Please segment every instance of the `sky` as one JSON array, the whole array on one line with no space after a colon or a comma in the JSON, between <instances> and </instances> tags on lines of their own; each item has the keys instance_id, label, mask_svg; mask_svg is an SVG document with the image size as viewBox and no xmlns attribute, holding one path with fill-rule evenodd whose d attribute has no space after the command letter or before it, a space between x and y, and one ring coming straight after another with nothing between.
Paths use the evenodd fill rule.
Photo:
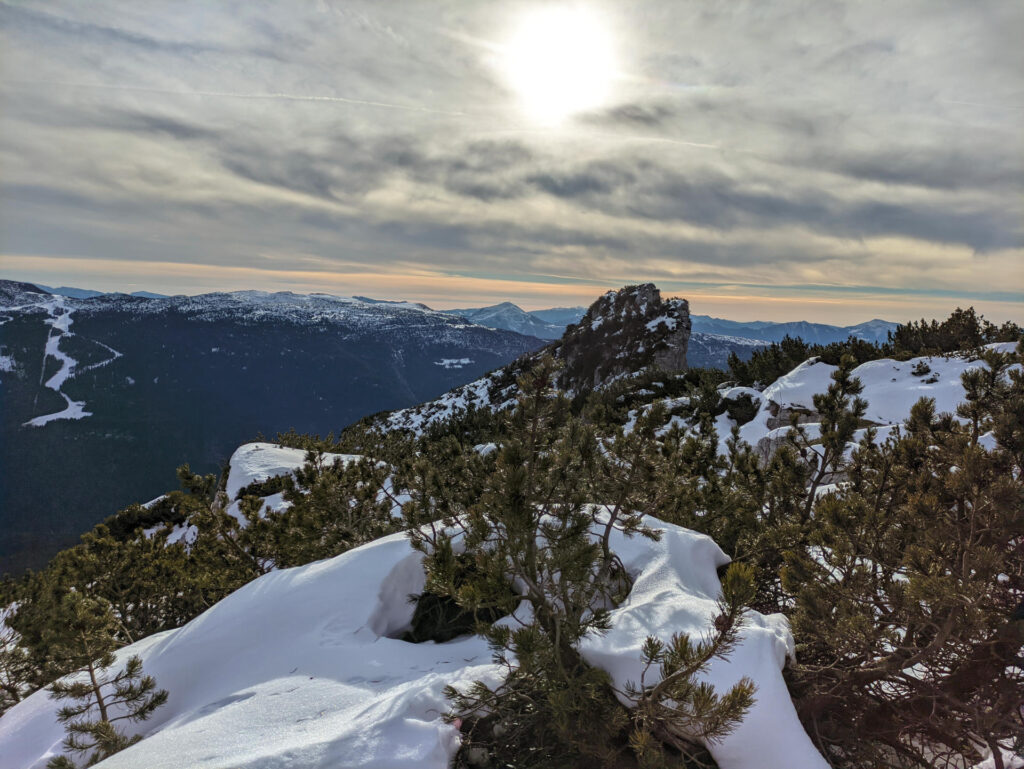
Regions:
<instances>
[{"instance_id":1,"label":"sky","mask_svg":"<svg viewBox=\"0 0 1024 769\"><path fill-rule=\"evenodd\" d=\"M810 320L835 323L945 316L953 307L973 305L993 321L1024 319L1024 3L1009 0L904 0L900 2L635 0L621 3L420 2L157 0L0 0L0 277L98 289L179 293L242 289L313 291L417 300L439 308L477 306L510 300L528 309L587 304L606 290L645 281L691 302L691 311L741 320Z\"/></svg>"}]
</instances>

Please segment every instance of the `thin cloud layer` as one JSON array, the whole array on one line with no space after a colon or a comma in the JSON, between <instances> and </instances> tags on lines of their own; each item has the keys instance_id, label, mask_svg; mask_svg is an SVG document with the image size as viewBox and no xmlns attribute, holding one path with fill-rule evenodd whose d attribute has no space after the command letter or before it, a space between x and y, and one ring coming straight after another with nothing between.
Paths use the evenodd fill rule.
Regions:
<instances>
[{"instance_id":1,"label":"thin cloud layer","mask_svg":"<svg viewBox=\"0 0 1024 769\"><path fill-rule=\"evenodd\" d=\"M508 297L529 306L585 299L606 287L650 279L692 298L707 311L792 313L795 302L814 302L803 315L827 319L847 310L898 317L971 302L995 318L1020 317L1024 301L1024 49L1024 6L1003 2L828 3L778 2L594 4L614 33L621 72L607 104L552 127L530 122L500 73L501 42L529 4L320 2L316 3L50 1L30 5L0 1L0 272L10 277L72 276L109 289L161 280L175 290L276 286L409 296L449 306Z\"/></svg>"}]
</instances>

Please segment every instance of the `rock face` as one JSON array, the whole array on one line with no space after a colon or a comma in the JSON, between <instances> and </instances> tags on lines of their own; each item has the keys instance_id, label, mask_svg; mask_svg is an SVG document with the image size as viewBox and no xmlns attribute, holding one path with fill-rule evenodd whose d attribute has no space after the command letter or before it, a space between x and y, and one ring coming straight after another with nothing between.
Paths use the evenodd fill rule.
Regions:
<instances>
[{"instance_id":1,"label":"rock face","mask_svg":"<svg viewBox=\"0 0 1024 769\"><path fill-rule=\"evenodd\" d=\"M668 371L684 370L687 366L687 351L691 330L688 302L683 299L662 300L660 292L653 284L641 284L606 293L592 304L578 324L569 326L560 342L556 343L555 355L565 362L560 384L564 389L577 391L597 387L615 378L652 367Z\"/></svg>"}]
</instances>

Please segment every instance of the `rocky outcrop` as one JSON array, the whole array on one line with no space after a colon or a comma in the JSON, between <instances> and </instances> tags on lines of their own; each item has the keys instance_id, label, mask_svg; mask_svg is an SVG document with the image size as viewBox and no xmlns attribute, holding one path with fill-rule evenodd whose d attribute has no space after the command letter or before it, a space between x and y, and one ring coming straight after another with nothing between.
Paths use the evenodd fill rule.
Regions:
<instances>
[{"instance_id":1,"label":"rocky outcrop","mask_svg":"<svg viewBox=\"0 0 1024 769\"><path fill-rule=\"evenodd\" d=\"M652 368L668 372L686 369L691 326L687 300L680 299L662 300L659 290L652 284L643 284L605 293L588 309L578 324L569 325L562 338L478 379L419 406L374 416L367 423L380 431L399 429L421 434L426 428L474 409L502 410L514 406L519 393L517 379L535 366L543 356L550 355L562 363L557 386L570 393L581 393Z\"/></svg>"},{"instance_id":2,"label":"rocky outcrop","mask_svg":"<svg viewBox=\"0 0 1024 769\"><path fill-rule=\"evenodd\" d=\"M598 387L619 377L635 373L646 368L656 368L666 371L684 370L687 366L687 350L691 329L688 302L683 299L662 300L660 292L653 284L642 284L607 293L594 302L578 324L569 326L561 340L555 344L555 355L565 362L560 384L566 390L579 391Z\"/></svg>"}]
</instances>

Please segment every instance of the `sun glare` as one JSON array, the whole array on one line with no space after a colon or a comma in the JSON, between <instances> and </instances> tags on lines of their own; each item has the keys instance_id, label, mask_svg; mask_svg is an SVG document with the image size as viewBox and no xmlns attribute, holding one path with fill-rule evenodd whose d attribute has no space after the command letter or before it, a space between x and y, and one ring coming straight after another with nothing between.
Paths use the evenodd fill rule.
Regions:
<instances>
[{"instance_id":1,"label":"sun glare","mask_svg":"<svg viewBox=\"0 0 1024 769\"><path fill-rule=\"evenodd\" d=\"M582 7L570 6L546 6L532 11L521 18L503 51L503 66L508 82L518 95L525 111L536 121L551 124L558 123L573 114L598 107L607 101L615 73L614 52L611 37L600 16Z\"/></svg>"}]
</instances>

